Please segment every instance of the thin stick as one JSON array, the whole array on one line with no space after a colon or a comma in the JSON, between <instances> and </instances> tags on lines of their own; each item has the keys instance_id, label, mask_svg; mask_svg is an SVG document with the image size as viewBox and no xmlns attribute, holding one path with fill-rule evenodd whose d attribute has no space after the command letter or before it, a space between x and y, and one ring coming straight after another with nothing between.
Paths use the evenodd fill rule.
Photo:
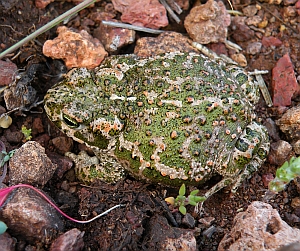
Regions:
<instances>
[{"instance_id":1,"label":"thin stick","mask_svg":"<svg viewBox=\"0 0 300 251\"><path fill-rule=\"evenodd\" d=\"M53 20L34 32L12 46L0 54L0 59L1 59L6 55L14 51L19 48L24 44L35 38L41 34L47 31L55 26L65 19L74 14L80 11L95 2L95 0L85 0L85 1L76 6L68 11L59 16Z\"/></svg>"},{"instance_id":2,"label":"thin stick","mask_svg":"<svg viewBox=\"0 0 300 251\"><path fill-rule=\"evenodd\" d=\"M160 34L164 32L163 30L157 30L143 27L127 24L115 22L109 21L102 21L102 24L115 27L128 29L140 31L155 34Z\"/></svg>"}]
</instances>

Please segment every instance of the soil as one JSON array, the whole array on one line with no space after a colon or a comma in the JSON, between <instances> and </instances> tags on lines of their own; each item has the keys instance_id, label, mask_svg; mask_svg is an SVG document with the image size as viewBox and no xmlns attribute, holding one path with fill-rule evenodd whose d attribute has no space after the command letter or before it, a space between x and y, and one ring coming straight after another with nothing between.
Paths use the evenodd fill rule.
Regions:
<instances>
[{"instance_id":1,"label":"soil","mask_svg":"<svg viewBox=\"0 0 300 251\"><path fill-rule=\"evenodd\" d=\"M66 213L78 219L83 215L82 219L91 218L92 214L98 214L117 204L122 204L126 206L114 210L107 215L92 223L80 225L66 220L66 231L73 228L77 228L85 232L84 238L85 246L84 250L156 250L151 244L151 240L148 235L150 219L156 215L164 215L167 219L170 213L164 203L164 198L168 196L176 196L179 190L139 182L129 176L125 179L114 185L99 183L86 186L77 182L72 169L61 178L56 175L48 182L44 189ZM196 220L196 225L194 229L199 250L217 250L218 244L226 233L231 229L234 216L240 211L245 210L252 201L262 200L267 189L263 182L263 175L274 174L278 166L270 165L267 161L249 180L245 180L234 195L227 188L213 195L205 202L200 216L193 212L193 207L188 207L188 211ZM33 1L27 0L21 0L17 1L9 0L0 9L0 49L8 48L33 31L42 26L73 6L71 2L60 1L51 3L46 8L41 10L36 8ZM52 28L7 57L22 71L37 63L43 65L42 69L37 72L32 83L33 87L38 91L38 97L41 101L45 93L59 78L64 71L63 65L42 55L42 45L48 39L53 39L56 35L56 28ZM1 140L5 143L8 151L20 147L23 143L22 141L12 140L12 135L21 130L22 125L31 128L36 118L40 118L43 124L44 133L34 132L32 140L42 142L48 153L56 150L50 140L58 136L65 136L48 120L41 105L28 112L23 113L27 116L12 115L13 123L9 129L0 129ZM269 29L273 28L272 34L281 38L285 46L273 50L269 53L262 53L251 56L242 51L247 57L250 70L255 68L271 70L280 57L289 52L297 74L299 74L299 56L297 36L300 29L290 29L286 26L285 32L280 33L279 28L283 23L277 19L268 25ZM296 182L291 182L287 189L274 197L269 203L280 212L281 217L292 226L300 227L298 220L290 216L298 214L291 206L291 200L299 195L296 188ZM275 120L280 117L280 111L274 107L268 108L262 100L258 105L257 111L264 122L268 118ZM107 1L102 1L95 4L95 7L84 10L66 26L81 28L85 17L95 8L104 7ZM272 5L265 3L261 4L280 16L284 14L284 5ZM204 226L198 221L202 218L209 219L208 217L214 218L210 225L215 227L212 233L205 231L209 226ZM240 10L255 2L245 1L239 4L233 4L235 10ZM64 191L61 186L66 183L75 189L72 193ZM170 30L184 30L172 23L166 28ZM78 143L74 142L72 151L77 153L81 147ZM263 77L269 86L271 79L271 72ZM66 195L58 200L57 196L62 189ZM181 217L180 213L172 213L179 222ZM227 39L234 42L232 30ZM200 193L204 193L210 185L202 187ZM47 250L50 246L42 246L38 250ZM132 46L129 47L126 53L132 52ZM241 48L246 48L245 43L240 43ZM278 137L285 140L284 135L279 134ZM91 24L88 29L93 30L94 28ZM183 229L188 226L178 225ZM294 100L292 106L298 104ZM186 10L182 17L188 13ZM284 21L288 23L288 17ZM23 242L27 240L18 240Z\"/></svg>"}]
</instances>

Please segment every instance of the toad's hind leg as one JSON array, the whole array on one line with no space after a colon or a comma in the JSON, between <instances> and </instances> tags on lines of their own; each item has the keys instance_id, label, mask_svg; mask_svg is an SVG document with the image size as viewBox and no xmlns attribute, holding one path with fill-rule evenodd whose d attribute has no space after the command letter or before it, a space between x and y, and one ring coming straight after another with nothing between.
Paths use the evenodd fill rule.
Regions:
<instances>
[{"instance_id":1,"label":"toad's hind leg","mask_svg":"<svg viewBox=\"0 0 300 251\"><path fill-rule=\"evenodd\" d=\"M268 136L267 131L265 127L255 122L253 122L247 126L237 142L234 150L232 154L232 159L226 171L227 172L223 172L223 179L218 183L211 188L205 193L205 197L207 198L226 186L231 186L231 191L234 193L243 181L244 180L249 177L262 165L266 158L268 154L270 145Z\"/></svg>"}]
</instances>

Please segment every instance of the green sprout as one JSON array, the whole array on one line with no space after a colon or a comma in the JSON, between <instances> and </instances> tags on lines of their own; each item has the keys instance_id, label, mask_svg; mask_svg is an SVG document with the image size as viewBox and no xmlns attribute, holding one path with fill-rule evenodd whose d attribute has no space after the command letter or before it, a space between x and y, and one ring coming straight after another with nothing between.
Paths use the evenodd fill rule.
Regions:
<instances>
[{"instance_id":1,"label":"green sprout","mask_svg":"<svg viewBox=\"0 0 300 251\"><path fill-rule=\"evenodd\" d=\"M182 184L179 190L179 193L177 197L176 198L172 197L169 197L164 200L175 207L178 207L179 211L184 215L186 214L186 207L184 206L188 205L197 206L198 203L206 200L206 198L202 196L197 196L196 194L200 191L198 190L194 190L190 192L190 196L189 194L188 197L185 196L186 190L185 184Z\"/></svg>"},{"instance_id":2,"label":"green sprout","mask_svg":"<svg viewBox=\"0 0 300 251\"><path fill-rule=\"evenodd\" d=\"M276 175L275 179L270 182L269 185L269 190L276 193L281 191L284 190L286 185L292 180L298 176L300 176L300 157L296 158L297 157L292 157L289 162L287 161L276 171Z\"/></svg>"},{"instance_id":3,"label":"green sprout","mask_svg":"<svg viewBox=\"0 0 300 251\"><path fill-rule=\"evenodd\" d=\"M12 150L9 152L8 153L4 150L0 152L0 161L1 159L0 167L4 166L5 163L9 161L10 157L11 159L14 154L16 150L17 149L13 150Z\"/></svg>"},{"instance_id":4,"label":"green sprout","mask_svg":"<svg viewBox=\"0 0 300 251\"><path fill-rule=\"evenodd\" d=\"M7 228L7 225L2 221L0 221L0 235L6 232Z\"/></svg>"},{"instance_id":5,"label":"green sprout","mask_svg":"<svg viewBox=\"0 0 300 251\"><path fill-rule=\"evenodd\" d=\"M29 140L33 137L31 135L32 129L27 129L26 126L22 125L21 132L24 134L26 142L27 141Z\"/></svg>"}]
</instances>

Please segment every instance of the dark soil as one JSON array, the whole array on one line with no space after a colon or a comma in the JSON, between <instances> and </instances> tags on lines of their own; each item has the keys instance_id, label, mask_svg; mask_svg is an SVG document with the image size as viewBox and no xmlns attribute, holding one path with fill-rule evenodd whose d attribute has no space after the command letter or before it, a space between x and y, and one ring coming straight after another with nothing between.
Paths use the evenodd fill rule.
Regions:
<instances>
[{"instance_id":1,"label":"dark soil","mask_svg":"<svg viewBox=\"0 0 300 251\"><path fill-rule=\"evenodd\" d=\"M113 186L101 183L85 186L77 182L71 169L60 179L57 175L52 178L44 188L64 211L75 218L90 218L117 204L124 203L125 207L114 210L107 215L92 223L81 225L66 220L66 231L73 228L77 228L84 232L85 250L156 250L151 244L151 239L147 237L150 219L158 214L164 216L170 221L169 212L164 204L164 198L168 196L176 196L177 190L139 182L129 177ZM271 173L275 175L276 166L271 166L267 161L252 177L241 185L235 194L231 194L227 188L210 197L204 204L201 216L195 214L192 207L188 207L188 211L197 219L195 233L199 250L217 250L218 244L226 232L230 231L235 215L240 211L245 210L252 201L262 200L267 188L263 183L262 175ZM42 10L36 8L33 1L27 0L9 1L0 1L0 49L7 48L73 6L70 2L59 1L52 3ZM28 68L33 64L40 64L44 67L38 71L32 84L38 92L39 100L42 100L47 89L57 82L63 71L62 65L42 55L42 45L48 39L54 39L56 28L52 29L21 48L7 57L18 66L21 71ZM263 53L252 56L247 55L250 70L255 68L271 70L280 57L288 51L295 66L296 74L299 73L299 52L297 44L299 44L295 31L287 28L285 32L279 33L279 27L282 23L276 19L269 27L274 27L273 34L284 41L284 46L265 54ZM44 141L43 145L49 153L56 150L51 143L51 139L59 135L63 136L47 118L44 112L40 113L25 112L26 116L12 115L13 125L8 129L0 129L1 140L4 141L8 150L20 147L23 142L14 142L8 139L10 135L20 130L24 123L30 129L35 118L39 117L43 122L45 133L33 133L33 139L41 142L41 138L48 134L51 138ZM269 203L280 212L281 217L292 226L299 227L298 214L290 205L292 198L299 196L294 181L284 191L275 196ZM280 113L274 108L267 108L262 100L256 109L263 121L267 118L278 119ZM72 21L67 24L76 28L82 27L81 23L93 8L104 6L108 0L96 3L95 7L84 10ZM206 217L214 217L211 225L215 226L215 231L211 234L202 233L208 226L204 227L197 220ZM76 187L76 192L67 194L59 199L57 195L62 190L61 186L63 182ZM263 4L274 13L283 14L283 5L269 5ZM240 10L253 2L247 1L233 7ZM73 152L77 153L80 147L78 143L74 142ZM271 74L264 76L266 83L270 84ZM167 30L178 30L178 26L173 28L171 23ZM40 112L44 109L40 106L32 110ZM229 34L228 40L234 41L231 36L233 32ZM179 213L175 213L176 219L181 218ZM245 48L246 42L239 45ZM206 186L200 192L205 193ZM14 237L14 232L8 232ZM88 26L91 30L96 27ZM44 250L50 248L45 245ZM278 136L284 139L283 135ZM1 2L5 3L1 7Z\"/></svg>"}]
</instances>

